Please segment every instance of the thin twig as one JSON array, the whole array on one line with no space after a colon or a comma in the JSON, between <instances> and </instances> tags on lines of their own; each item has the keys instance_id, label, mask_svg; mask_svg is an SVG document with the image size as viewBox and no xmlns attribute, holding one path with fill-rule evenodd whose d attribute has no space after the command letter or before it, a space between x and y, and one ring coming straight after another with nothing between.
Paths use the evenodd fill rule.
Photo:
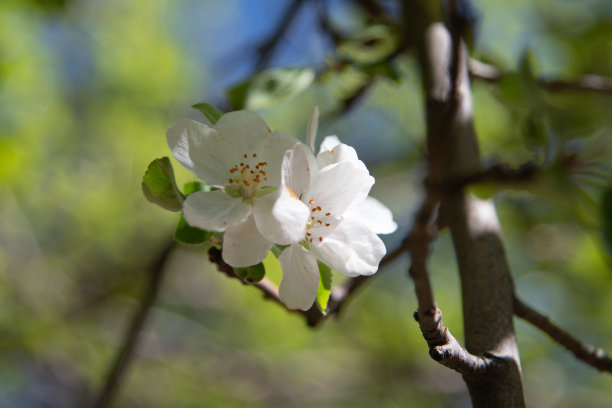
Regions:
<instances>
[{"instance_id":1,"label":"thin twig","mask_svg":"<svg viewBox=\"0 0 612 408\"><path fill-rule=\"evenodd\" d=\"M298 310L287 310L293 313L301 314L306 320L307 324L311 327L316 327L324 321L333 316L337 316L340 312L343 306L359 288L373 277L379 275L380 271L377 275L364 276L360 276L349 278L340 285L332 289L328 303L328 307L325 314L321 312L316 304L306 311ZM265 298L269 299L285 308L286 307L280 298L277 285L265 278L258 282L253 283L245 281L239 277L231 266L224 262L221 251L218 248L214 247L209 250L209 260L216 265L218 270L223 273L228 277L237 279L243 284L255 287L262 292ZM381 267L391 262L406 253L407 245L405 241L400 246L393 251L387 254L380 262Z\"/></svg>"},{"instance_id":2,"label":"thin twig","mask_svg":"<svg viewBox=\"0 0 612 408\"><path fill-rule=\"evenodd\" d=\"M606 93L612 93L612 78L589 74L579 76L572 81L564 80L538 79L537 82L541 88L553 93L570 90L579 91L586 91ZM492 65L488 64L470 58L469 63L469 73L472 78L479 79L492 83L499 83L506 75L500 69Z\"/></svg>"},{"instance_id":3,"label":"thin twig","mask_svg":"<svg viewBox=\"0 0 612 408\"><path fill-rule=\"evenodd\" d=\"M519 317L530 323L541 330L551 338L569 351L574 354L576 358L599 370L612 373L612 359L600 348L584 343L551 322L549 318L543 315L526 304L515 295L513 300L514 302L514 314Z\"/></svg>"},{"instance_id":4,"label":"thin twig","mask_svg":"<svg viewBox=\"0 0 612 408\"><path fill-rule=\"evenodd\" d=\"M159 292L162 283L165 266L167 260L174 247L174 242L165 248L149 269L149 279L147 288L138 310L135 314L125 335L120 350L106 376L104 382L104 386L98 397L94 406L96 408L101 408L108 407L117 393L124 375L133 355L139 336Z\"/></svg>"}]
</instances>

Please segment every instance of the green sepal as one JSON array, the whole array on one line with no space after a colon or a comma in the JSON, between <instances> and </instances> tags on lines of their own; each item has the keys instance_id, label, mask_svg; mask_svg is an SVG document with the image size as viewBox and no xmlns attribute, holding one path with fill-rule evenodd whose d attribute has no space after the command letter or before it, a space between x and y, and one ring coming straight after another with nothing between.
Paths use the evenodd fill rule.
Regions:
<instances>
[{"instance_id":1,"label":"green sepal","mask_svg":"<svg viewBox=\"0 0 612 408\"><path fill-rule=\"evenodd\" d=\"M216 123L223 114L218 109L213 106L209 104L204 102L200 102L193 105L191 107L196 109L202 113L213 125Z\"/></svg>"},{"instance_id":2,"label":"green sepal","mask_svg":"<svg viewBox=\"0 0 612 408\"><path fill-rule=\"evenodd\" d=\"M142 189L144 194L148 201L158 205L165 209L172 211L180 211L182 208L184 197L177 187L171 162L168 157L163 157L152 161L149 165L143 177L142 184Z\"/></svg>"},{"instance_id":3,"label":"green sepal","mask_svg":"<svg viewBox=\"0 0 612 408\"><path fill-rule=\"evenodd\" d=\"M190 245L195 245L203 243L207 241L212 237L214 233L209 231L202 230L198 228L189 226L184 218L182 213L176 228L174 237L177 242Z\"/></svg>"},{"instance_id":4,"label":"green sepal","mask_svg":"<svg viewBox=\"0 0 612 408\"><path fill-rule=\"evenodd\" d=\"M234 268L236 275L242 279L248 282L253 283L261 281L265 275L265 268L262 262L258 263L260 264L250 266L245 268Z\"/></svg>"},{"instance_id":5,"label":"green sepal","mask_svg":"<svg viewBox=\"0 0 612 408\"><path fill-rule=\"evenodd\" d=\"M323 314L326 314L327 306L331 292L332 280L332 270L325 264L319 261L318 262L318 266L320 275L319 286L316 299L316 303L319 308Z\"/></svg>"}]
</instances>

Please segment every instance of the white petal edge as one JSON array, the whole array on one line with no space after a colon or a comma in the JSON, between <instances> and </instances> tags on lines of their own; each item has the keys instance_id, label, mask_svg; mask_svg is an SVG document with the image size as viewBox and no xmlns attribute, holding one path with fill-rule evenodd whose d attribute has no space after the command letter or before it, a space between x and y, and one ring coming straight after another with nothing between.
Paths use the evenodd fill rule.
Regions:
<instances>
[{"instance_id":1,"label":"white petal edge","mask_svg":"<svg viewBox=\"0 0 612 408\"><path fill-rule=\"evenodd\" d=\"M292 135L283 131L277 130L268 135L262 147L260 155L262 161L267 162L267 168L266 168L269 185L277 186L280 184L281 172L281 165L285 152L292 149L299 141Z\"/></svg>"},{"instance_id":2,"label":"white petal edge","mask_svg":"<svg viewBox=\"0 0 612 408\"><path fill-rule=\"evenodd\" d=\"M304 237L306 226L310 212L308 207L303 203L282 183L278 190L255 200L253 208L256 225L263 236L277 244L286 245L298 242Z\"/></svg>"},{"instance_id":3,"label":"white petal edge","mask_svg":"<svg viewBox=\"0 0 612 408\"><path fill-rule=\"evenodd\" d=\"M183 207L183 214L188 224L195 227L210 231L221 232L225 231L229 226L243 222L251 212L251 207L243 202L239 199L231 197L221 190L215 190L208 192L197 192L189 195L185 201Z\"/></svg>"},{"instance_id":4,"label":"white petal edge","mask_svg":"<svg viewBox=\"0 0 612 408\"><path fill-rule=\"evenodd\" d=\"M244 222L229 227L225 232L223 240L222 255L225 262L234 267L245 267L257 264L264 260L274 244L262 236L256 226L253 216L249 216Z\"/></svg>"},{"instance_id":5,"label":"white petal edge","mask_svg":"<svg viewBox=\"0 0 612 408\"><path fill-rule=\"evenodd\" d=\"M227 183L228 173L235 156L235 152L223 137L214 129L201 123L187 119L179 119L177 124L167 130L167 143L175 158L186 168L211 185L219 184L223 185Z\"/></svg>"},{"instance_id":6,"label":"white petal edge","mask_svg":"<svg viewBox=\"0 0 612 408\"><path fill-rule=\"evenodd\" d=\"M329 165L345 161L357 161L358 157L356 152L354 148L345 144L340 143L336 145L331 149L322 151L318 154L316 158L319 169Z\"/></svg>"},{"instance_id":7,"label":"white petal edge","mask_svg":"<svg viewBox=\"0 0 612 408\"><path fill-rule=\"evenodd\" d=\"M386 253L386 249L381 239L370 229L365 225L350 219L345 219L330 233L325 236L321 242L315 240L310 246L311 251L314 256L334 270L346 276L373 275L378 269L379 262Z\"/></svg>"},{"instance_id":8,"label":"white petal edge","mask_svg":"<svg viewBox=\"0 0 612 408\"><path fill-rule=\"evenodd\" d=\"M254 153L259 154L262 146L271 132L266 123L257 113L250 111L235 111L224 114L215 125L215 129L224 137L236 152L240 155L246 154L250 156Z\"/></svg>"},{"instance_id":9,"label":"white petal edge","mask_svg":"<svg viewBox=\"0 0 612 408\"><path fill-rule=\"evenodd\" d=\"M283 278L279 287L279 294L282 300L289 309L308 310L313 304L315 300L319 283L319 274L317 261L305 248L298 244L294 244L284 250L279 257L283 273Z\"/></svg>"},{"instance_id":10,"label":"white petal edge","mask_svg":"<svg viewBox=\"0 0 612 408\"><path fill-rule=\"evenodd\" d=\"M331 212L333 216L338 218L342 216L346 210L356 203L365 199L374 183L374 178L370 176L366 167L360 160L335 163L320 169L315 175L311 175L311 183L301 197L303 201L308 202L312 199L314 203L321 206L324 213Z\"/></svg>"},{"instance_id":11,"label":"white petal edge","mask_svg":"<svg viewBox=\"0 0 612 408\"><path fill-rule=\"evenodd\" d=\"M319 153L332 150L336 145L341 144L341 142L339 138L335 135L329 135L331 136L326 136L322 142L319 149Z\"/></svg>"},{"instance_id":12,"label":"white petal edge","mask_svg":"<svg viewBox=\"0 0 612 408\"><path fill-rule=\"evenodd\" d=\"M396 231L397 225L393 219L393 215L390 209L378 200L370 196L368 196L362 201L356 203L344 213L344 218L347 219L352 218L365 225L371 229L375 234L390 234Z\"/></svg>"}]
</instances>

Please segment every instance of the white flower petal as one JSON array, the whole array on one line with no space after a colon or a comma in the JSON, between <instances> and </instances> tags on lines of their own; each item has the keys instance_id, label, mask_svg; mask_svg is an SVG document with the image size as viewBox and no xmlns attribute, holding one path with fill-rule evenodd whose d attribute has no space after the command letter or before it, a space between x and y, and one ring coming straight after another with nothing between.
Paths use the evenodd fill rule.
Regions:
<instances>
[{"instance_id":1,"label":"white flower petal","mask_svg":"<svg viewBox=\"0 0 612 408\"><path fill-rule=\"evenodd\" d=\"M312 156L307 147L301 143L297 143L292 149L285 152L281 166L282 182L297 195L300 195L308 186L310 182L310 173L311 173L307 156Z\"/></svg>"},{"instance_id":2,"label":"white flower petal","mask_svg":"<svg viewBox=\"0 0 612 408\"><path fill-rule=\"evenodd\" d=\"M167 130L167 142L175 158L184 166L210 185L227 183L228 173L236 154L232 148L222 136L214 129L201 123L186 119L180 119L175 126Z\"/></svg>"},{"instance_id":3,"label":"white flower petal","mask_svg":"<svg viewBox=\"0 0 612 408\"><path fill-rule=\"evenodd\" d=\"M278 244L284 245L291 244L303 239L307 222L310 212L309 208L303 203L282 183L278 190L255 200L253 208L255 221L260 232L268 239Z\"/></svg>"},{"instance_id":4,"label":"white flower petal","mask_svg":"<svg viewBox=\"0 0 612 408\"><path fill-rule=\"evenodd\" d=\"M317 261L305 248L298 244L294 244L284 250L279 257L283 273L283 278L280 285L279 290L280 297L289 309L293 309L308 310L314 302L317 293L319 281L319 274Z\"/></svg>"},{"instance_id":5,"label":"white flower petal","mask_svg":"<svg viewBox=\"0 0 612 408\"><path fill-rule=\"evenodd\" d=\"M259 115L254 112L248 111L237 111L223 114L214 127L228 142L236 153L238 157L245 154L249 155L250 158L253 153L259 154L262 146L271 132L264 120Z\"/></svg>"},{"instance_id":6,"label":"white flower petal","mask_svg":"<svg viewBox=\"0 0 612 408\"><path fill-rule=\"evenodd\" d=\"M328 165L344 161L359 160L356 152L353 147L341 143L336 145L330 150L324 150L319 153L316 158L319 168L322 168Z\"/></svg>"},{"instance_id":7,"label":"white flower petal","mask_svg":"<svg viewBox=\"0 0 612 408\"><path fill-rule=\"evenodd\" d=\"M334 270L347 276L370 275L377 271L379 263L386 251L384 244L380 238L368 227L351 219L345 219L337 227L324 237L322 241L315 240L309 247L314 256Z\"/></svg>"},{"instance_id":8,"label":"white flower petal","mask_svg":"<svg viewBox=\"0 0 612 408\"><path fill-rule=\"evenodd\" d=\"M393 215L389 208L379 201L369 195L362 201L355 204L345 212L344 216L345 220L351 218L357 220L368 227L376 234L388 234L392 233L397 229L397 225L393 219Z\"/></svg>"},{"instance_id":9,"label":"white flower petal","mask_svg":"<svg viewBox=\"0 0 612 408\"><path fill-rule=\"evenodd\" d=\"M225 262L234 267L245 267L257 264L265 259L268 253L274 244L263 237L256 226L253 216L249 216L244 222L228 227L224 234L223 241L222 255Z\"/></svg>"},{"instance_id":10,"label":"white flower petal","mask_svg":"<svg viewBox=\"0 0 612 408\"><path fill-rule=\"evenodd\" d=\"M243 222L251 212L251 207L243 202L242 200L231 197L221 190L216 190L208 192L197 192L189 195L185 201L183 207L183 212L185 219L189 225L210 231L222 232L231 225Z\"/></svg>"},{"instance_id":11,"label":"white flower petal","mask_svg":"<svg viewBox=\"0 0 612 408\"><path fill-rule=\"evenodd\" d=\"M355 203L363 200L368 194L374 182L374 178L370 176L367 169L363 163L358 160L335 163L320 169L318 173L311 177L311 183L301 197L304 202L308 202L312 199L314 204L322 207L322 213L331 213L333 217L341 217L347 209Z\"/></svg>"},{"instance_id":12,"label":"white flower petal","mask_svg":"<svg viewBox=\"0 0 612 408\"><path fill-rule=\"evenodd\" d=\"M261 160L267 163L267 167L266 169L269 185L278 186L280 182L281 165L285 152L293 148L298 142L296 138L288 133L278 130L277 130L269 134L264 143L261 152Z\"/></svg>"},{"instance_id":13,"label":"white flower petal","mask_svg":"<svg viewBox=\"0 0 612 408\"><path fill-rule=\"evenodd\" d=\"M318 128L319 112L318 106L315 106L311 115L308 122L307 128L306 143L312 152L314 153L315 143Z\"/></svg>"},{"instance_id":14,"label":"white flower petal","mask_svg":"<svg viewBox=\"0 0 612 408\"><path fill-rule=\"evenodd\" d=\"M341 144L341 142L338 137L334 135L330 135L330 136L325 137L320 146L319 153L332 150L336 145Z\"/></svg>"}]
</instances>

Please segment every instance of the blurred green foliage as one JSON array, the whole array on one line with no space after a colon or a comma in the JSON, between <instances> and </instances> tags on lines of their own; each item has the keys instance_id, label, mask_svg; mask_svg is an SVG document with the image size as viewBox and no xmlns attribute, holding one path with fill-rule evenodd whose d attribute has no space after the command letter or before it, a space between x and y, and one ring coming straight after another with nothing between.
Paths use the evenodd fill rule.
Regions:
<instances>
[{"instance_id":1,"label":"blurred green foliage","mask_svg":"<svg viewBox=\"0 0 612 408\"><path fill-rule=\"evenodd\" d=\"M142 174L153 158L168 155L165 130L184 115L204 120L190 105L209 98L218 81L208 60L212 51L238 41L222 28L238 31L245 25L274 25L270 10L247 1L38 1L6 0L0 3L0 266L0 404L4 407L84 407L94 400L145 287L149 265L170 242L180 217L148 203L141 191ZM500 84L473 83L475 123L483 155L517 165L532 159L545 168L544 177L522 188L495 195L507 251L520 296L585 341L612 351L612 265L602 237L610 235L611 94L570 91L550 94L533 84L538 77L569 79L588 73L612 76L612 8L608 0L515 2L473 1L481 20L475 35L474 56L511 72ZM312 331L301 319L262 299L260 293L222 276L209 264L203 246L179 246L168 262L164 284L116 403L116 407L299 407L322 406L345 407L466 407L470 403L460 376L432 362L412 314L416 305L405 258L387 267L348 304L341 316ZM384 240L392 250L410 227L421 193L424 124L418 66L409 52L385 63L384 59L398 43L395 25L341 2L329 7L345 40L339 43L339 59L326 62L322 67L302 66L265 72L251 80L258 93L239 96L241 105L258 109L273 129L283 129L303 138L312 107L318 105L323 113L319 135L334 134L355 147L377 180L372 193L392 209L401 229ZM612 398L612 379L577 361L533 327L516 320L528 407L608 407ZM448 327L462 339L461 298L450 238L443 232L436 243L431 263L433 285ZM271 255L264 263L267 277L280 281L278 261ZM175 165L178 186L192 180L190 173ZM308 37L302 32L288 32L289 42Z\"/></svg>"}]
</instances>

